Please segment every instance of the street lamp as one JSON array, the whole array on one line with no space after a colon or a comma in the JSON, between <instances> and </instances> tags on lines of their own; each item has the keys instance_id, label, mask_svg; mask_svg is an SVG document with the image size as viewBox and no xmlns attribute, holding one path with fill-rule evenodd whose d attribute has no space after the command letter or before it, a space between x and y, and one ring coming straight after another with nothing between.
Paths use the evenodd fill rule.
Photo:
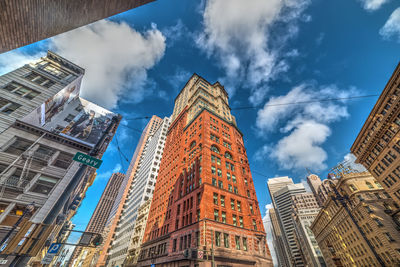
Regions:
<instances>
[{"instance_id":1,"label":"street lamp","mask_svg":"<svg viewBox=\"0 0 400 267\"><path fill-rule=\"evenodd\" d=\"M2 248L4 244L9 238L10 236L19 225L22 221L25 216L30 214L34 211L35 207L34 202L31 203L25 207L25 208L22 215L20 217L10 230L4 237L0 242L0 248ZM1 251L4 249L0 249Z\"/></svg>"}]
</instances>

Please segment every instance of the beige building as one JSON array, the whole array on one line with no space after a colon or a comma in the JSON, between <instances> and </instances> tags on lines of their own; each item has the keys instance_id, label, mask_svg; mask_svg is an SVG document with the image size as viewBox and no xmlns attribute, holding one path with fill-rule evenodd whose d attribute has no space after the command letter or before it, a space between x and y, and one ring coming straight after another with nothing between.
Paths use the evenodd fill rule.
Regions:
<instances>
[{"instance_id":1,"label":"beige building","mask_svg":"<svg viewBox=\"0 0 400 267\"><path fill-rule=\"evenodd\" d=\"M148 199L138 210L138 215L136 221L135 227L131 238L131 242L129 246L128 255L125 262L124 266L133 266L137 263L140 252L140 248L144 234L145 229L152 199Z\"/></svg>"},{"instance_id":2,"label":"beige building","mask_svg":"<svg viewBox=\"0 0 400 267\"><path fill-rule=\"evenodd\" d=\"M292 195L293 211L292 215L294 223L294 233L296 242L302 253L303 259L305 266L325 267L326 265L322 253L320 249L313 233L310 228L311 225L320 210L318 202L313 193L304 193L300 194Z\"/></svg>"},{"instance_id":3,"label":"beige building","mask_svg":"<svg viewBox=\"0 0 400 267\"><path fill-rule=\"evenodd\" d=\"M310 226L321 249L328 266L398 266L400 263L400 234L397 226L391 216L392 212L398 208L397 204L390 197L375 178L367 172L345 174L337 179L337 184L329 194L333 198L328 198L318 215Z\"/></svg>"},{"instance_id":4,"label":"beige building","mask_svg":"<svg viewBox=\"0 0 400 267\"><path fill-rule=\"evenodd\" d=\"M399 132L400 120L400 63L395 70L367 119L350 150L357 158L357 163L361 163L382 185L395 201L400 205L400 134Z\"/></svg>"}]
</instances>

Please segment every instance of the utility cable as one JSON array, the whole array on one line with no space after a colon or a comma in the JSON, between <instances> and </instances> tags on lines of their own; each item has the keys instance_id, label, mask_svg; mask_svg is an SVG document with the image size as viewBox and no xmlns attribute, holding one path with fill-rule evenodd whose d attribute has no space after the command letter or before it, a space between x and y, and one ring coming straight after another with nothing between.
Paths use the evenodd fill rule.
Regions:
<instances>
[{"instance_id":1,"label":"utility cable","mask_svg":"<svg viewBox=\"0 0 400 267\"><path fill-rule=\"evenodd\" d=\"M308 104L310 103L323 102L334 101L347 100L364 98L375 97L380 95L378 94L374 94L372 95L367 95L355 96L339 98L333 98L321 99L306 101L293 102L285 103L270 104L266 104L262 106L258 105L259 106L236 107L230 109L232 110L238 110L253 109L265 107L281 106L294 105Z\"/></svg>"}]
</instances>

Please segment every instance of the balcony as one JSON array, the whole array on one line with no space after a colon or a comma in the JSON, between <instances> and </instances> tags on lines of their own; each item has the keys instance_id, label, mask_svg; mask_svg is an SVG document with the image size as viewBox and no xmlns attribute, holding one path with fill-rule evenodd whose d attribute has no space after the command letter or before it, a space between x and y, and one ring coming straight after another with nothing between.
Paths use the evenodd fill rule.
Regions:
<instances>
[{"instance_id":1,"label":"balcony","mask_svg":"<svg viewBox=\"0 0 400 267\"><path fill-rule=\"evenodd\" d=\"M23 191L30 181L25 179L20 179L20 177L18 176L11 176L5 179L0 179L0 186L3 186L7 188L11 188L11 189Z\"/></svg>"}]
</instances>

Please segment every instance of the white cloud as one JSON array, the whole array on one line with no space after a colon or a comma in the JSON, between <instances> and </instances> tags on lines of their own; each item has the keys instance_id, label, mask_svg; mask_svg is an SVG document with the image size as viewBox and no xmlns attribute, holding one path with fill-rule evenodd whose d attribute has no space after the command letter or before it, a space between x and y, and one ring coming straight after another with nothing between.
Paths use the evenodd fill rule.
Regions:
<instances>
[{"instance_id":1,"label":"white cloud","mask_svg":"<svg viewBox=\"0 0 400 267\"><path fill-rule=\"evenodd\" d=\"M369 11L374 11L378 9L384 4L389 2L391 0L359 0L361 3L364 9L368 10Z\"/></svg>"},{"instance_id":2,"label":"white cloud","mask_svg":"<svg viewBox=\"0 0 400 267\"><path fill-rule=\"evenodd\" d=\"M264 226L267 236L267 243L270 250L272 259L275 267L276 265L277 267L277 258L273 240L272 227L271 220L269 214L269 209L273 208L272 204L268 204L265 206L266 214L263 218L263 222Z\"/></svg>"},{"instance_id":3,"label":"white cloud","mask_svg":"<svg viewBox=\"0 0 400 267\"><path fill-rule=\"evenodd\" d=\"M236 0L208 0L205 6L203 16L204 31L197 37L197 45L210 56L216 56L227 75L221 80L231 95L235 92L235 87L240 86L250 89L252 95L249 100L255 105L260 103L264 98L268 89L267 83L278 75L288 69L288 64L281 55L279 46L272 42L271 29L278 23L282 24L280 34L280 46L284 46L284 40L297 34L297 20L301 19L303 12L310 2L309 0L254 0L250 1ZM239 84L239 80L244 84Z\"/></svg>"},{"instance_id":4,"label":"white cloud","mask_svg":"<svg viewBox=\"0 0 400 267\"><path fill-rule=\"evenodd\" d=\"M188 71L182 68L178 67L175 71L173 75L167 77L167 82L172 86L175 91L179 92L183 87L187 81L188 81L192 74Z\"/></svg>"},{"instance_id":5,"label":"white cloud","mask_svg":"<svg viewBox=\"0 0 400 267\"><path fill-rule=\"evenodd\" d=\"M354 154L350 153L349 153L344 156L344 162L346 166L350 166L353 169L360 172L366 171L365 167L363 165L356 163L355 164L356 156Z\"/></svg>"},{"instance_id":6,"label":"white cloud","mask_svg":"<svg viewBox=\"0 0 400 267\"><path fill-rule=\"evenodd\" d=\"M108 170L104 172L102 172L96 176L95 181L108 180L111 176L114 173L119 172L123 169L122 168L121 164L117 163L112 170Z\"/></svg>"},{"instance_id":7,"label":"white cloud","mask_svg":"<svg viewBox=\"0 0 400 267\"><path fill-rule=\"evenodd\" d=\"M274 158L278 160L282 168L287 169L297 168L298 169L306 167L313 167L313 169L320 170L326 168L324 162L327 158L327 153L319 146L325 142L327 138L331 133L329 127L323 124L312 121L301 122L289 135L281 139L276 146L271 155Z\"/></svg>"},{"instance_id":8,"label":"white cloud","mask_svg":"<svg viewBox=\"0 0 400 267\"><path fill-rule=\"evenodd\" d=\"M386 39L395 38L397 38L397 41L400 42L400 7L393 11L393 12L388 19L385 24L380 30L379 32L381 36L382 36Z\"/></svg>"},{"instance_id":9,"label":"white cloud","mask_svg":"<svg viewBox=\"0 0 400 267\"><path fill-rule=\"evenodd\" d=\"M135 103L140 102L148 91L145 86L148 84L147 73L163 56L165 51L165 37L155 26L143 33L138 32L127 24L123 22L119 23L106 20L102 20L87 26L79 28L51 38L47 47L60 55L84 68L86 72L82 84L81 95L90 101L107 108L114 108L121 99ZM29 55L23 54L17 50L0 57L1 70L15 68L14 63L20 65L38 58L44 54Z\"/></svg>"},{"instance_id":10,"label":"white cloud","mask_svg":"<svg viewBox=\"0 0 400 267\"><path fill-rule=\"evenodd\" d=\"M34 62L40 59L40 57L45 55L44 53L31 55L19 52L11 51L1 54L0 55L0 75L2 75L9 72L21 67L26 64Z\"/></svg>"},{"instance_id":11,"label":"white cloud","mask_svg":"<svg viewBox=\"0 0 400 267\"><path fill-rule=\"evenodd\" d=\"M356 94L356 89L340 90L334 85L318 87L313 84L302 84L295 87L285 95L271 98L257 114L256 126L259 131L260 136L265 136L270 133L279 131L284 136L275 144L264 145L261 149L256 152L256 159L261 159L264 157L269 157L276 160L281 168L286 169L297 169L308 168L316 170L321 170L326 167L325 162L327 158L327 152L321 147L330 135L331 131L329 124L344 118L348 117L347 108L344 101L336 101L312 102L318 99L331 99L344 98ZM291 103L302 103L300 104L289 104Z\"/></svg>"}]
</instances>

